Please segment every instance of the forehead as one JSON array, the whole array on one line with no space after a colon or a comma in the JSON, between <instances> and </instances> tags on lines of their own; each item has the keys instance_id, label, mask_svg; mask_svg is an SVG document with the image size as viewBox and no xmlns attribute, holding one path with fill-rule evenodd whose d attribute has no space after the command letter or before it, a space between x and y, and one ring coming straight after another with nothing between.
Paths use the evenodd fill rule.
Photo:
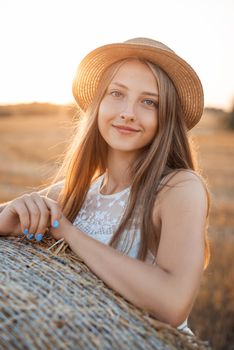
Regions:
<instances>
[{"instance_id":1,"label":"forehead","mask_svg":"<svg viewBox=\"0 0 234 350\"><path fill-rule=\"evenodd\" d=\"M112 84L116 83L120 83L126 85L126 87L130 86L139 86L143 88L144 89L146 88L157 91L157 83L156 78L154 74L148 66L147 64L137 59L133 59L122 63L115 74L112 80L111 81Z\"/></svg>"}]
</instances>

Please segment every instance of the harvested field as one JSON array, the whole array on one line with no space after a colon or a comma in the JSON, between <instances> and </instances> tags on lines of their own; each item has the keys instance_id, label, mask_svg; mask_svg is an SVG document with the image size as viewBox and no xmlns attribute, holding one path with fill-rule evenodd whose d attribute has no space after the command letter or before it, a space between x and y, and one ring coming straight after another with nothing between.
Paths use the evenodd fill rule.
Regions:
<instances>
[{"instance_id":1,"label":"harvested field","mask_svg":"<svg viewBox=\"0 0 234 350\"><path fill-rule=\"evenodd\" d=\"M209 232L211 247L211 262L204 275L201 288L189 321L190 326L199 337L204 340L209 340L214 350L233 350L234 338L234 287L234 196L234 132L228 131L225 127L225 119L221 116L207 112L204 116L203 122L199 123L192 133L193 140L196 145L199 165L203 170L203 174L209 185L212 201ZM43 185L58 167L60 157L64 152L71 134L72 119L70 113L66 113L63 108L62 112L46 115L45 113L21 115L16 112L12 115L0 117L0 202L7 201L23 193L32 191Z\"/></svg>"}]
</instances>

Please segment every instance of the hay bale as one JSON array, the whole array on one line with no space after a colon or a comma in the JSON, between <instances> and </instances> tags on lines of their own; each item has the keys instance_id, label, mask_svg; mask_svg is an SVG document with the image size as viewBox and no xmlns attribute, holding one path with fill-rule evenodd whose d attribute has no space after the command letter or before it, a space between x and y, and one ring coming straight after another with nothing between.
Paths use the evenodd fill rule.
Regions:
<instances>
[{"instance_id":1,"label":"hay bale","mask_svg":"<svg viewBox=\"0 0 234 350\"><path fill-rule=\"evenodd\" d=\"M26 350L37 349L80 349L91 350L95 349L110 350L133 349L140 350L163 349L167 350L178 349L194 349L205 350L209 349L207 343L199 341L194 337L184 335L175 329L156 320L145 312L134 306L112 290L101 280L81 261L71 252L63 256L54 256L41 245L16 239L1 238L0 243L0 349L9 350L22 349Z\"/></svg>"}]
</instances>

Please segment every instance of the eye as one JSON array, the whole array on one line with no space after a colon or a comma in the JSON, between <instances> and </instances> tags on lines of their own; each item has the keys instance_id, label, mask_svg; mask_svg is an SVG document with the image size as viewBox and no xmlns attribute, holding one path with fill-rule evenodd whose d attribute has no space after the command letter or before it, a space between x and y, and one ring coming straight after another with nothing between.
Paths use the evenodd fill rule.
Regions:
<instances>
[{"instance_id":1,"label":"eye","mask_svg":"<svg viewBox=\"0 0 234 350\"><path fill-rule=\"evenodd\" d=\"M158 102L150 99L144 99L143 102L144 104L150 107L152 106L153 107L157 108L158 106Z\"/></svg>"},{"instance_id":2,"label":"eye","mask_svg":"<svg viewBox=\"0 0 234 350\"><path fill-rule=\"evenodd\" d=\"M110 96L111 95L114 97L119 97L123 94L121 92L117 90L114 90L110 92Z\"/></svg>"}]
</instances>

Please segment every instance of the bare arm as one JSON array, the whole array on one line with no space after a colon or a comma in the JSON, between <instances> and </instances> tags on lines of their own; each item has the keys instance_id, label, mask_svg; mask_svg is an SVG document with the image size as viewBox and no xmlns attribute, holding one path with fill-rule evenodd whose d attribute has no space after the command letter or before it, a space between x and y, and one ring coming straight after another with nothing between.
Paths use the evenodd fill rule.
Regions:
<instances>
[{"instance_id":1,"label":"bare arm","mask_svg":"<svg viewBox=\"0 0 234 350\"><path fill-rule=\"evenodd\" d=\"M176 187L165 191L160 197L160 203L159 208L162 225L161 238L156 261L157 265L172 274L176 280L176 288L174 292L177 296L177 301L181 306L181 311L185 319L191 310L199 288L204 266L205 231L207 210L207 198L203 183L197 176L192 173L182 171L170 180L169 184Z\"/></svg>"},{"instance_id":2,"label":"bare arm","mask_svg":"<svg viewBox=\"0 0 234 350\"><path fill-rule=\"evenodd\" d=\"M2 203L0 205L0 214L6 206L11 202L9 200L8 202Z\"/></svg>"},{"instance_id":3,"label":"bare arm","mask_svg":"<svg viewBox=\"0 0 234 350\"><path fill-rule=\"evenodd\" d=\"M45 196L54 200L57 201L59 194L63 186L64 181L60 181L37 192L39 194ZM1 203L0 206L0 214L3 210L11 201L7 201L9 202Z\"/></svg>"},{"instance_id":4,"label":"bare arm","mask_svg":"<svg viewBox=\"0 0 234 350\"><path fill-rule=\"evenodd\" d=\"M60 192L63 187L63 180L37 192L32 192L29 194L25 194L5 203L0 204L0 236L14 236L24 232L27 236L27 233L33 234L38 233L43 234L48 224L48 221L56 216L51 210L50 206L56 207L56 211L60 211L57 204L57 200Z\"/></svg>"},{"instance_id":5,"label":"bare arm","mask_svg":"<svg viewBox=\"0 0 234 350\"><path fill-rule=\"evenodd\" d=\"M59 194L63 187L64 181L60 181L56 183L43 189L43 190L37 192L33 192L31 193L32 195L37 194L41 195L39 196L44 196L57 202ZM1 214L3 211L7 206L9 204L13 202L13 201L14 200L10 201L0 204L0 218L2 218L2 216ZM4 234L6 235L15 235L15 233L6 231L9 232ZM15 199L21 199L24 195L17 198ZM4 235L3 231L0 235Z\"/></svg>"},{"instance_id":6,"label":"bare arm","mask_svg":"<svg viewBox=\"0 0 234 350\"><path fill-rule=\"evenodd\" d=\"M204 253L204 229L206 213L206 200L205 191L200 181L193 174L180 186L171 188L165 196L161 198L160 211L162 223L161 239L157 256L157 265L153 266L127 256L85 234L62 219L60 228L52 231L54 235L63 236L73 251L77 253L92 270L108 285L128 300L137 306L148 311L160 320L176 326L182 323L189 313L199 287L203 269ZM180 182L180 174L174 177L172 181Z\"/></svg>"},{"instance_id":7,"label":"bare arm","mask_svg":"<svg viewBox=\"0 0 234 350\"><path fill-rule=\"evenodd\" d=\"M57 201L61 190L62 190L64 183L64 181L60 181L52 185L47 187L44 189L40 191L38 191L39 194L43 196L47 196L49 198L55 200L53 201Z\"/></svg>"}]
</instances>

